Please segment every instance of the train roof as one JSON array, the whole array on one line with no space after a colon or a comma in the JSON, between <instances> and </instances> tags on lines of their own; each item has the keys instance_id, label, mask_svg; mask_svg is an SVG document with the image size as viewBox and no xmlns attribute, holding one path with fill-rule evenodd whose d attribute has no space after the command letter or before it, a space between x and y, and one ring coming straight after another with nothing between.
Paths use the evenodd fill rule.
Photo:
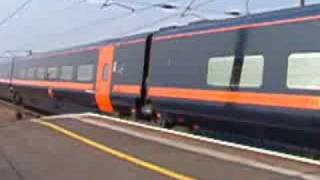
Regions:
<instances>
[{"instance_id":1,"label":"train roof","mask_svg":"<svg viewBox=\"0 0 320 180\"><path fill-rule=\"evenodd\" d=\"M291 19L300 17L320 15L320 5L311 5L304 7L298 7L279 10L268 12L260 13L249 15L244 16L236 18L232 18L220 20L209 20L194 22L184 26L169 28L164 29L166 30L161 30L157 32L155 36L171 35L174 34L195 31L199 31L207 29L211 29L229 27L242 25L274 21L280 20Z\"/></svg>"},{"instance_id":2,"label":"train roof","mask_svg":"<svg viewBox=\"0 0 320 180\"><path fill-rule=\"evenodd\" d=\"M38 53L41 54L56 53L70 51L82 49L87 49L92 48L92 49L103 46L108 44L117 43L134 40L137 39L145 38L150 34L154 32L150 32L150 33L137 34L137 35L123 37L121 38L108 39L94 42L86 44L75 46L68 48L61 49L53 51L43 52L45 53Z\"/></svg>"},{"instance_id":3,"label":"train roof","mask_svg":"<svg viewBox=\"0 0 320 180\"><path fill-rule=\"evenodd\" d=\"M69 54L84 51L88 51L93 50L105 45L112 44L122 43L139 39L144 39L148 37L149 35L153 33L154 32L146 32L148 33L139 34L131 36L128 36L120 38L111 39L103 40L92 43L76 46L75 46L68 48L51 51L39 53L35 53L31 56L19 57L14 58L17 60L21 60L25 59L25 60L37 58L47 57L51 56L55 56L65 54Z\"/></svg>"}]
</instances>

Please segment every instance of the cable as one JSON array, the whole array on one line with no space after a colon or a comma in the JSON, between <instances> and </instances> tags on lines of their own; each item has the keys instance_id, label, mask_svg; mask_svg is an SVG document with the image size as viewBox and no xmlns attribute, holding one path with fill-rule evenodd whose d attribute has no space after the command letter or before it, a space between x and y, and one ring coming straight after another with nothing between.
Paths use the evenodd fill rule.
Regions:
<instances>
[{"instance_id":1,"label":"cable","mask_svg":"<svg viewBox=\"0 0 320 180\"><path fill-rule=\"evenodd\" d=\"M193 11L200 12L196 10L208 4L216 2L216 0L208 0L201 3L196 4L198 5L193 6L191 10ZM210 12L212 12L220 14L225 14L225 11L221 11L215 10L210 9ZM202 9L201 11L207 11L203 9Z\"/></svg>"},{"instance_id":2,"label":"cable","mask_svg":"<svg viewBox=\"0 0 320 180\"><path fill-rule=\"evenodd\" d=\"M134 1L136 0L132 1L132 0L129 2L128 2L124 0L120 0L120 1L128 3L130 3L142 6L148 5L152 5L154 3L139 1Z\"/></svg>"},{"instance_id":3,"label":"cable","mask_svg":"<svg viewBox=\"0 0 320 180\"><path fill-rule=\"evenodd\" d=\"M154 21L147 23L135 28L120 34L120 35L125 36L130 34L134 32L137 32L143 29L147 29L146 28L151 26L151 27L155 25L163 22L168 20L172 18L179 17L180 15L180 13L174 13L176 14L172 14L168 16L166 16L160 19L158 19Z\"/></svg>"},{"instance_id":4,"label":"cable","mask_svg":"<svg viewBox=\"0 0 320 180\"><path fill-rule=\"evenodd\" d=\"M6 17L2 20L0 22L0 27L7 23L19 13L27 7L33 0L28 0L26 1L11 13Z\"/></svg>"},{"instance_id":5,"label":"cable","mask_svg":"<svg viewBox=\"0 0 320 180\"><path fill-rule=\"evenodd\" d=\"M198 0L191 0L189 3L182 12L181 15L181 17L184 17L188 11L192 10L192 5Z\"/></svg>"},{"instance_id":6,"label":"cable","mask_svg":"<svg viewBox=\"0 0 320 180\"><path fill-rule=\"evenodd\" d=\"M188 11L194 11L194 10L199 8L210 3L212 3L216 0L208 0L204 2L198 4L194 6L193 6L196 1L197 0L191 0L187 6L186 6L182 12L183 13L178 13L173 15L167 16L163 18L157 20L146 24L144 24L138 27L124 33L124 35L128 35L134 32L137 32L150 26L155 26L153 25L158 24L171 18L180 16L181 17L185 17L189 15ZM193 15L199 18L203 18L202 16L195 14ZM224 13L219 11L214 11L214 12L219 13ZM204 18L208 20L210 19Z\"/></svg>"},{"instance_id":7,"label":"cable","mask_svg":"<svg viewBox=\"0 0 320 180\"><path fill-rule=\"evenodd\" d=\"M110 22L110 21L115 22L120 20L131 16L135 14L138 14L151 9L157 7L156 5L160 4L174 2L185 1L187 0L168 0L158 3L154 3L144 7L138 9L133 13L127 13L120 16L115 17L103 18L99 18L95 20L80 26L73 27L72 29L59 33L49 34L44 37L48 39L48 36L50 35L49 39L55 36L62 36L62 35L71 33L77 31L81 30L88 27L92 27ZM25 46L26 44L30 44L32 42L26 42L22 45ZM79 1L83 2L83 0L81 0ZM41 39L42 38L38 37L39 38Z\"/></svg>"},{"instance_id":8,"label":"cable","mask_svg":"<svg viewBox=\"0 0 320 180\"><path fill-rule=\"evenodd\" d=\"M208 0L206 1L205 1L201 3L199 3L192 7L192 9L197 9L201 7L211 3L216 2L216 0Z\"/></svg>"},{"instance_id":9,"label":"cable","mask_svg":"<svg viewBox=\"0 0 320 180\"><path fill-rule=\"evenodd\" d=\"M165 2L151 4L145 7L137 9L135 12L126 13L122 15L117 17L105 18L100 18L93 21L92 21L80 26L77 26L73 28L72 29L65 32L62 34L75 31L88 27L92 27L98 24L100 25L106 23L108 23L110 20L113 23L122 19L124 19L133 15L139 14L146 11L157 7L156 5L162 4L170 2L186 1L184 0L166 0L168 1L163 1Z\"/></svg>"}]
</instances>

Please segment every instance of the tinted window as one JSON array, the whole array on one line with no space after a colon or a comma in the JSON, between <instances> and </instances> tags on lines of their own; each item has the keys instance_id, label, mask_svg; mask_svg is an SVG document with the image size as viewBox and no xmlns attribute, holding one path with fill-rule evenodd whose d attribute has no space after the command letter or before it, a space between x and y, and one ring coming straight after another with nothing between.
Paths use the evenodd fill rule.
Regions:
<instances>
[{"instance_id":1,"label":"tinted window","mask_svg":"<svg viewBox=\"0 0 320 180\"><path fill-rule=\"evenodd\" d=\"M60 79L63 80L72 80L73 78L73 66L63 66L61 69Z\"/></svg>"},{"instance_id":2,"label":"tinted window","mask_svg":"<svg viewBox=\"0 0 320 180\"><path fill-rule=\"evenodd\" d=\"M104 80L108 80L109 76L109 66L107 63L104 67L104 71L103 76Z\"/></svg>"},{"instance_id":3,"label":"tinted window","mask_svg":"<svg viewBox=\"0 0 320 180\"><path fill-rule=\"evenodd\" d=\"M26 69L20 69L19 72L18 77L22 79L25 79L26 77Z\"/></svg>"},{"instance_id":4,"label":"tinted window","mask_svg":"<svg viewBox=\"0 0 320 180\"><path fill-rule=\"evenodd\" d=\"M230 56L226 57L214 57L209 59L208 68L207 79L207 83L208 85L219 86L229 86L231 78L232 73L232 69L234 62L234 56Z\"/></svg>"},{"instance_id":5,"label":"tinted window","mask_svg":"<svg viewBox=\"0 0 320 180\"><path fill-rule=\"evenodd\" d=\"M88 65L82 65L78 66L77 75L77 80L80 81L91 81L93 80L94 72L94 65L90 64Z\"/></svg>"},{"instance_id":6,"label":"tinted window","mask_svg":"<svg viewBox=\"0 0 320 180\"><path fill-rule=\"evenodd\" d=\"M41 80L45 79L46 75L46 69L41 67L42 68L38 68L37 73L37 78Z\"/></svg>"},{"instance_id":7,"label":"tinted window","mask_svg":"<svg viewBox=\"0 0 320 180\"><path fill-rule=\"evenodd\" d=\"M50 80L54 80L58 78L58 68L56 67L52 67L48 68L48 79Z\"/></svg>"},{"instance_id":8,"label":"tinted window","mask_svg":"<svg viewBox=\"0 0 320 180\"><path fill-rule=\"evenodd\" d=\"M28 68L27 74L27 78L30 79L34 79L35 75L35 70L37 69L33 68Z\"/></svg>"},{"instance_id":9,"label":"tinted window","mask_svg":"<svg viewBox=\"0 0 320 180\"><path fill-rule=\"evenodd\" d=\"M263 77L264 57L261 55L255 55L251 56L245 56L244 59L241 75L239 87L259 87L262 85Z\"/></svg>"},{"instance_id":10,"label":"tinted window","mask_svg":"<svg viewBox=\"0 0 320 180\"><path fill-rule=\"evenodd\" d=\"M289 57L288 63L287 80L287 85L289 88L296 89L320 89L320 53L294 53L296 54L291 54Z\"/></svg>"}]
</instances>

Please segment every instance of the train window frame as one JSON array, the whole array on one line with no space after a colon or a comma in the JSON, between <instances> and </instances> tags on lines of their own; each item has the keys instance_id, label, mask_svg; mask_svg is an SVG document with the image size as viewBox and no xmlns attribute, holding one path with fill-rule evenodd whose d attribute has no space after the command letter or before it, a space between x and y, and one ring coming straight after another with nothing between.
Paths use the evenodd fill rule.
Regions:
<instances>
[{"instance_id":1,"label":"train window frame","mask_svg":"<svg viewBox=\"0 0 320 180\"><path fill-rule=\"evenodd\" d=\"M79 82L92 82L94 80L95 66L94 64L81 64L77 66L76 80ZM80 77L80 72L87 72L85 71L89 69L87 69L81 70L81 68L89 67L90 65L92 72L87 74L87 75L90 74L90 76L89 77L83 76L81 75ZM86 78L83 78L84 77Z\"/></svg>"},{"instance_id":2,"label":"train window frame","mask_svg":"<svg viewBox=\"0 0 320 180\"><path fill-rule=\"evenodd\" d=\"M55 66L50 66L52 67L48 67L47 70L47 79L49 80L53 80L51 81L56 80L59 78L59 67ZM50 73L51 69L52 70L55 69L55 73L56 72L54 77L50 77L52 76Z\"/></svg>"},{"instance_id":3,"label":"train window frame","mask_svg":"<svg viewBox=\"0 0 320 180\"><path fill-rule=\"evenodd\" d=\"M26 79L26 75L27 69L26 68L22 68L18 70L18 78L21 79ZM23 73L22 74L22 72L23 72Z\"/></svg>"},{"instance_id":4,"label":"train window frame","mask_svg":"<svg viewBox=\"0 0 320 180\"><path fill-rule=\"evenodd\" d=\"M320 52L294 52L289 54L287 64L286 85L288 89L299 90L320 90L320 82L320 78L315 80L315 77L319 77L320 73L318 69L314 67L318 66L320 67L320 61L316 59L320 59ZM301 78L301 76L299 81L296 80L299 79L299 78L293 76L297 76L297 72L298 70L298 74L306 76ZM310 61L318 62L319 64L309 63L307 62ZM298 60L295 64L291 64L295 61L292 60ZM319 82L319 83L315 84L316 80ZM295 66L300 68L294 68ZM311 70L314 69L312 68L316 69L315 70ZM311 82L310 84L310 80L312 80ZM308 67L313 67L311 68Z\"/></svg>"},{"instance_id":5,"label":"train window frame","mask_svg":"<svg viewBox=\"0 0 320 180\"><path fill-rule=\"evenodd\" d=\"M45 80L47 76L47 69L44 67L38 67L36 71L36 78L39 80ZM42 77L41 75L40 77L39 71L41 68L43 71Z\"/></svg>"},{"instance_id":6,"label":"train window frame","mask_svg":"<svg viewBox=\"0 0 320 180\"><path fill-rule=\"evenodd\" d=\"M59 80L66 81L72 81L74 78L74 73L75 69L73 65L65 65L60 67L60 71ZM64 77L65 69L66 68L71 68L71 72L66 71L68 72L68 78Z\"/></svg>"},{"instance_id":7,"label":"train window frame","mask_svg":"<svg viewBox=\"0 0 320 180\"><path fill-rule=\"evenodd\" d=\"M36 78L36 75L35 77L36 73L35 74L36 70L36 67L30 67L28 68L27 69L27 79L32 80Z\"/></svg>"},{"instance_id":8,"label":"train window frame","mask_svg":"<svg viewBox=\"0 0 320 180\"><path fill-rule=\"evenodd\" d=\"M207 73L207 77L206 81L207 85L217 87L229 87L232 76L233 66L235 60L235 56L231 55L232 56L222 56L210 57L208 61ZM225 80L222 79L224 82L219 82L221 79L220 79L217 81L218 80L213 78L219 77L220 74L226 74L223 76L226 76ZM215 65L217 65L218 62L219 66L226 66L228 71L224 71L226 70L224 69L221 71L219 67ZM218 67L219 70L217 70L216 71L215 66ZM215 73L219 73L218 75Z\"/></svg>"},{"instance_id":9,"label":"train window frame","mask_svg":"<svg viewBox=\"0 0 320 180\"><path fill-rule=\"evenodd\" d=\"M263 54L255 54L253 55L244 55L243 59L243 63L242 65L240 79L238 87L243 88L260 88L263 86L264 70L265 59ZM253 68L249 67L253 64L248 64L248 62L253 62L253 60L259 60L256 62L260 62L261 63L257 66ZM254 83L243 82L244 78L249 78L249 81L251 77L254 77L257 83L252 82ZM259 72L253 75L252 74L252 73L256 73L254 72ZM258 71L255 70L259 69L258 70ZM258 77L260 78L255 78Z\"/></svg>"}]
</instances>

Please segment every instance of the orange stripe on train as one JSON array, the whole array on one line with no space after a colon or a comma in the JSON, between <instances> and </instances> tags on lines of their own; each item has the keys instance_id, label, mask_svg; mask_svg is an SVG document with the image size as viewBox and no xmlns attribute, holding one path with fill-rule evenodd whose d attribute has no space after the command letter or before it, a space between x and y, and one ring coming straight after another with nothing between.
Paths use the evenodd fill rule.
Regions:
<instances>
[{"instance_id":1,"label":"orange stripe on train","mask_svg":"<svg viewBox=\"0 0 320 180\"><path fill-rule=\"evenodd\" d=\"M254 105L269 106L290 108L307 109L316 110L320 110L320 97L316 96L295 95L283 94L262 93L244 92L235 92L212 90L190 89L177 88L155 87L150 87L148 93L150 97L158 97L174 99L183 99L196 101L215 102L229 103L242 104ZM124 94L133 94L138 95L140 92L140 86L136 85L115 85L113 88L113 92Z\"/></svg>"},{"instance_id":2,"label":"orange stripe on train","mask_svg":"<svg viewBox=\"0 0 320 180\"><path fill-rule=\"evenodd\" d=\"M26 80L14 80L11 82L15 85L22 85L40 87L47 87L59 89L63 89L78 90L93 90L93 84L91 83L84 83L66 82L60 82L44 81Z\"/></svg>"},{"instance_id":3,"label":"orange stripe on train","mask_svg":"<svg viewBox=\"0 0 320 180\"><path fill-rule=\"evenodd\" d=\"M0 83L9 84L10 84L10 79L0 79Z\"/></svg>"},{"instance_id":4,"label":"orange stripe on train","mask_svg":"<svg viewBox=\"0 0 320 180\"><path fill-rule=\"evenodd\" d=\"M315 96L293 95L278 94L264 93L240 92L234 92L211 90L188 89L176 88L151 87L149 91L149 95L153 97L160 97L176 99L183 99L200 101L219 102L227 103L244 104L255 105L270 106L292 108L305 109L320 110L320 97Z\"/></svg>"},{"instance_id":5,"label":"orange stripe on train","mask_svg":"<svg viewBox=\"0 0 320 180\"><path fill-rule=\"evenodd\" d=\"M141 90L140 86L136 85L114 85L112 91L112 92L117 93L123 94L138 95L140 94Z\"/></svg>"}]
</instances>

